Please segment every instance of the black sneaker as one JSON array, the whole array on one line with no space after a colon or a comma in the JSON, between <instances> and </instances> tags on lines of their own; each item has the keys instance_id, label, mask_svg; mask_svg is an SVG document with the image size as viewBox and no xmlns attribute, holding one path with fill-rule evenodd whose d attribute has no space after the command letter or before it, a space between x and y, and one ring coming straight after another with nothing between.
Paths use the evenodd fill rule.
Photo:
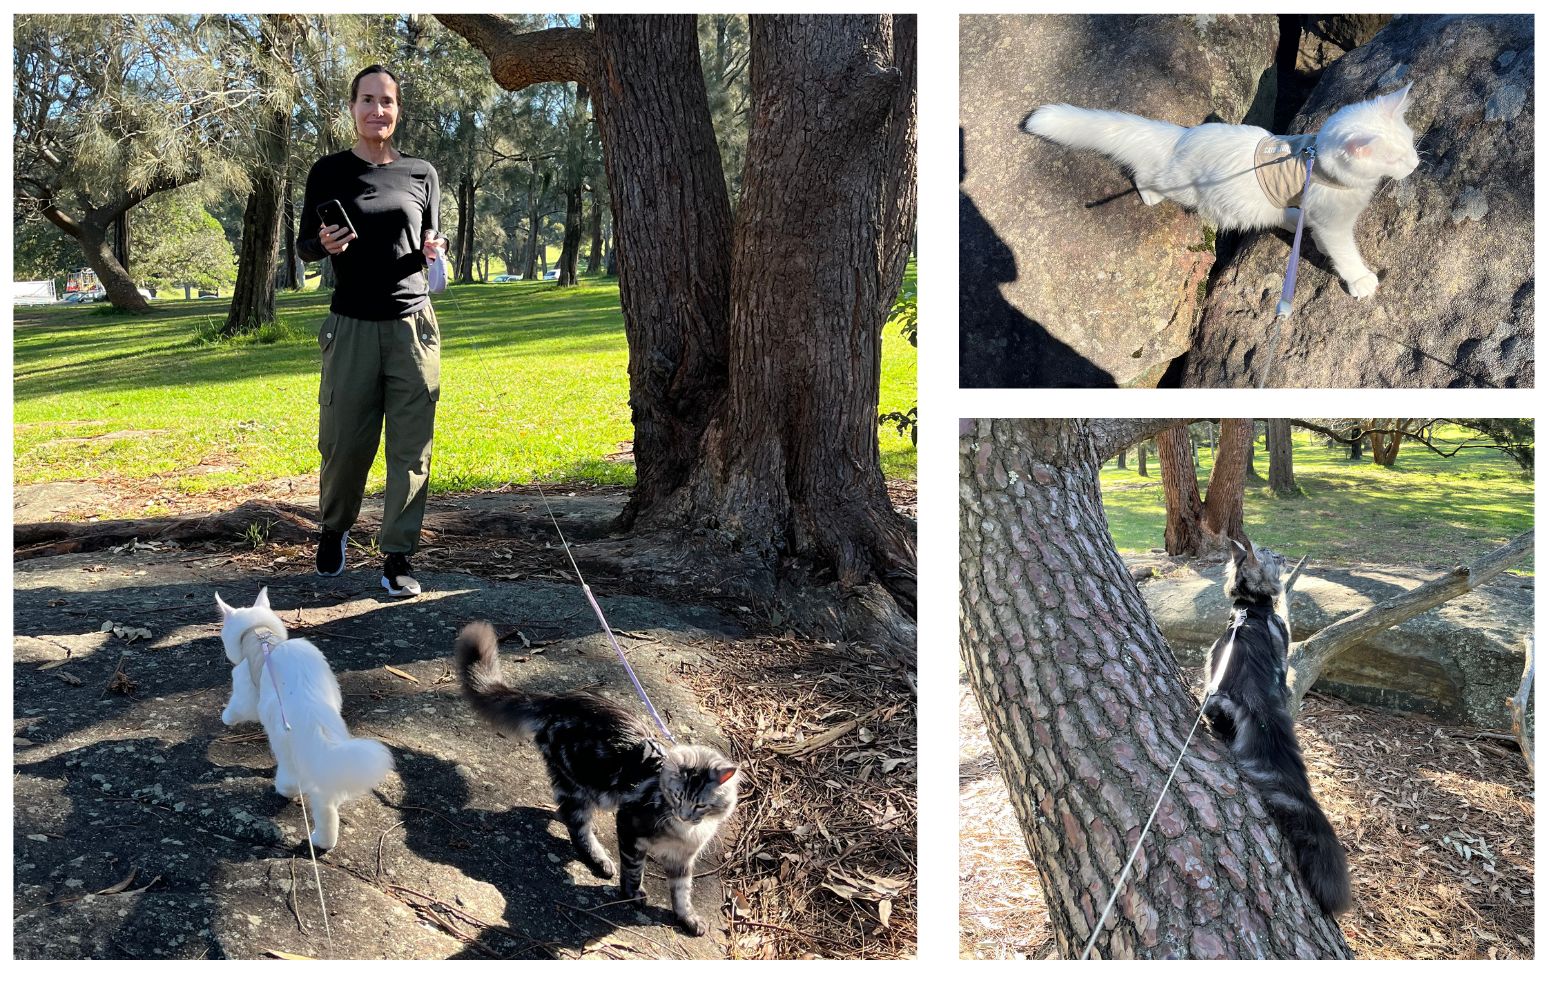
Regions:
<instances>
[{"instance_id":1,"label":"black sneaker","mask_svg":"<svg viewBox=\"0 0 1544 983\"><path fill-rule=\"evenodd\" d=\"M413 570L407 553L386 553L384 569L381 583L390 596L415 596L421 594L421 586L411 574Z\"/></svg>"},{"instance_id":2,"label":"black sneaker","mask_svg":"<svg viewBox=\"0 0 1544 983\"><path fill-rule=\"evenodd\" d=\"M316 554L316 574L325 577L336 577L344 571L346 560L346 546L348 539L348 531L340 533L323 528Z\"/></svg>"}]
</instances>

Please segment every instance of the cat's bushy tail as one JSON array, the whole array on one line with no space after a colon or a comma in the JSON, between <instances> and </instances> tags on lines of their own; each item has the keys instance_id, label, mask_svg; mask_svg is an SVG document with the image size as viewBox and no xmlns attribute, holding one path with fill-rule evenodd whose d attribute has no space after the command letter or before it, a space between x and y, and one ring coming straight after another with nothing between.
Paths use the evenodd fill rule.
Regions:
<instances>
[{"instance_id":1,"label":"cat's bushy tail","mask_svg":"<svg viewBox=\"0 0 1544 983\"><path fill-rule=\"evenodd\" d=\"M1336 915L1351 907L1351 888L1345 854L1334 829L1313 796L1291 718L1284 707L1267 713L1235 716L1232 744L1241 771L1261 793L1284 837L1292 844L1303 885L1328 915Z\"/></svg>"},{"instance_id":2,"label":"cat's bushy tail","mask_svg":"<svg viewBox=\"0 0 1544 983\"><path fill-rule=\"evenodd\" d=\"M528 738L539 725L535 705L529 695L508 686L504 681L497 657L498 639L493 627L487 622L474 622L463 628L454 642L454 655L464 693L475 712L499 730L521 738Z\"/></svg>"},{"instance_id":3,"label":"cat's bushy tail","mask_svg":"<svg viewBox=\"0 0 1544 983\"><path fill-rule=\"evenodd\" d=\"M391 753L381 742L366 738L346 738L340 741L323 726L306 726L297 721L292 736L297 766L301 772L302 785L308 793L317 793L325 800L350 799L364 795L381 784L395 766Z\"/></svg>"},{"instance_id":4,"label":"cat's bushy tail","mask_svg":"<svg viewBox=\"0 0 1544 983\"><path fill-rule=\"evenodd\" d=\"M1172 158L1178 141L1186 131L1185 127L1123 112L1085 109L1064 104L1041 106L1023 122L1023 130L1074 149L1098 151L1131 168L1140 179L1152 174Z\"/></svg>"}]
</instances>

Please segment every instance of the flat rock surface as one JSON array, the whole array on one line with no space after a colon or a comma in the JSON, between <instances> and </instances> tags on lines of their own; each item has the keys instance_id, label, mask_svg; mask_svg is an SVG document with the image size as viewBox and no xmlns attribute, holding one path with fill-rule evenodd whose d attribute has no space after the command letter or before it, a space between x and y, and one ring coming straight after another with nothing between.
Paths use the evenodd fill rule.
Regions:
<instances>
[{"instance_id":1,"label":"flat rock surface","mask_svg":"<svg viewBox=\"0 0 1544 983\"><path fill-rule=\"evenodd\" d=\"M1367 388L1534 387L1534 18L1527 15L1397 16L1366 43L1333 62L1290 127L1290 133L1316 132L1341 107L1413 85L1405 118L1415 134L1422 164L1404 181L1385 181L1357 221L1355 236L1364 262L1380 276L1374 296L1354 299L1308 235L1304 237L1292 317L1284 326L1268 383L1269 387ZM1253 387L1264 365L1292 240L1286 231L1249 232L1227 268L1216 271L1182 381L1184 386Z\"/></svg>"},{"instance_id":2,"label":"flat rock surface","mask_svg":"<svg viewBox=\"0 0 1544 983\"><path fill-rule=\"evenodd\" d=\"M1095 16L967 16L960 20L960 369L962 386L1155 386L1171 360L1189 348L1199 314L1198 297L1213 262L1200 220L1169 202L1147 208L1118 164L1095 152L1074 151L1020 130L1022 121L1038 106L1065 102L1082 108L1124 111L1189 127L1213 120L1269 124L1274 106L1277 17L1268 15L1222 16L1117 15Z\"/></svg>"},{"instance_id":3,"label":"flat rock surface","mask_svg":"<svg viewBox=\"0 0 1544 983\"><path fill-rule=\"evenodd\" d=\"M515 685L550 691L592 685L628 706L642 708L577 587L505 584L458 574L432 573L418 599L387 599L371 569L324 581L312 576L254 579L220 556L128 553L53 556L15 565L14 953L17 958L255 958L269 949L319 958L445 958L458 956L720 958L725 955L716 841L704 854L694 903L716 927L700 940L677 929L656 864L646 869L647 906L616 904L615 884L599 882L573 855L535 748L499 737L470 713L450 672L450 642L463 623L481 618L520 633L501 647L506 675ZM218 719L230 692L212 595L247 604L264 584L294 636L310 638L326 653L344 692L344 715L355 735L380 739L392 749L398 769L373 795L345 804L340 846L323 858L320 875L333 937L330 949L304 836L301 805L273 792L273 758L257 725L226 728ZM620 596L600 598L644 685L678 738L723 746L713 721L672 670L706 657L699 643L737 631L713 609ZM107 620L152 634L131 644L100 628ZM133 694L104 691L120 662ZM614 828L608 817L597 826L615 857ZM135 880L119 893L99 894L132 873Z\"/></svg>"}]
</instances>

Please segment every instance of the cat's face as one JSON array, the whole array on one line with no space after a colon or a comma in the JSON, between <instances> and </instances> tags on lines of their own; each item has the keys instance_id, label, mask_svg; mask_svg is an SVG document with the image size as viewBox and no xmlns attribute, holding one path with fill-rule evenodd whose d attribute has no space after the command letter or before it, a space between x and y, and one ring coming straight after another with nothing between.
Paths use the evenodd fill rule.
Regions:
<instances>
[{"instance_id":1,"label":"cat's face","mask_svg":"<svg viewBox=\"0 0 1544 983\"><path fill-rule=\"evenodd\" d=\"M661 794L677 820L693 826L710 817L720 817L735 805L738 766L715 754L707 761L704 755L691 755L686 761L671 761L662 770L660 778ZM677 751L697 751L706 749L684 748Z\"/></svg>"},{"instance_id":2,"label":"cat's face","mask_svg":"<svg viewBox=\"0 0 1544 983\"><path fill-rule=\"evenodd\" d=\"M1407 86L1400 91L1342 108L1327 120L1318 137L1319 152L1335 155L1337 167L1357 177L1374 179L1386 176L1402 180L1418 167L1419 157L1414 145L1414 132L1404 119L1411 87Z\"/></svg>"},{"instance_id":3,"label":"cat's face","mask_svg":"<svg viewBox=\"0 0 1544 983\"><path fill-rule=\"evenodd\" d=\"M1225 582L1225 594L1231 598L1273 596L1280 594L1282 589L1282 573L1289 561L1281 554L1253 544L1247 547L1233 540Z\"/></svg>"}]
</instances>

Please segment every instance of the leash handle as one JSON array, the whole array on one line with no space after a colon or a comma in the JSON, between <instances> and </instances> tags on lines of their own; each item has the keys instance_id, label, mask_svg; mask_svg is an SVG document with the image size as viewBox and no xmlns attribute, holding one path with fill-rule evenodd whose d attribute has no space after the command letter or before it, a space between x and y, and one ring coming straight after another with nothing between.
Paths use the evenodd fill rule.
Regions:
<instances>
[{"instance_id":1,"label":"leash handle","mask_svg":"<svg viewBox=\"0 0 1544 983\"><path fill-rule=\"evenodd\" d=\"M582 574L540 484L533 482L536 486L555 529L559 533L560 541L589 602L637 692L663 735L672 745L676 742L653 705L640 683L608 624L595 596Z\"/></svg>"}]
</instances>

